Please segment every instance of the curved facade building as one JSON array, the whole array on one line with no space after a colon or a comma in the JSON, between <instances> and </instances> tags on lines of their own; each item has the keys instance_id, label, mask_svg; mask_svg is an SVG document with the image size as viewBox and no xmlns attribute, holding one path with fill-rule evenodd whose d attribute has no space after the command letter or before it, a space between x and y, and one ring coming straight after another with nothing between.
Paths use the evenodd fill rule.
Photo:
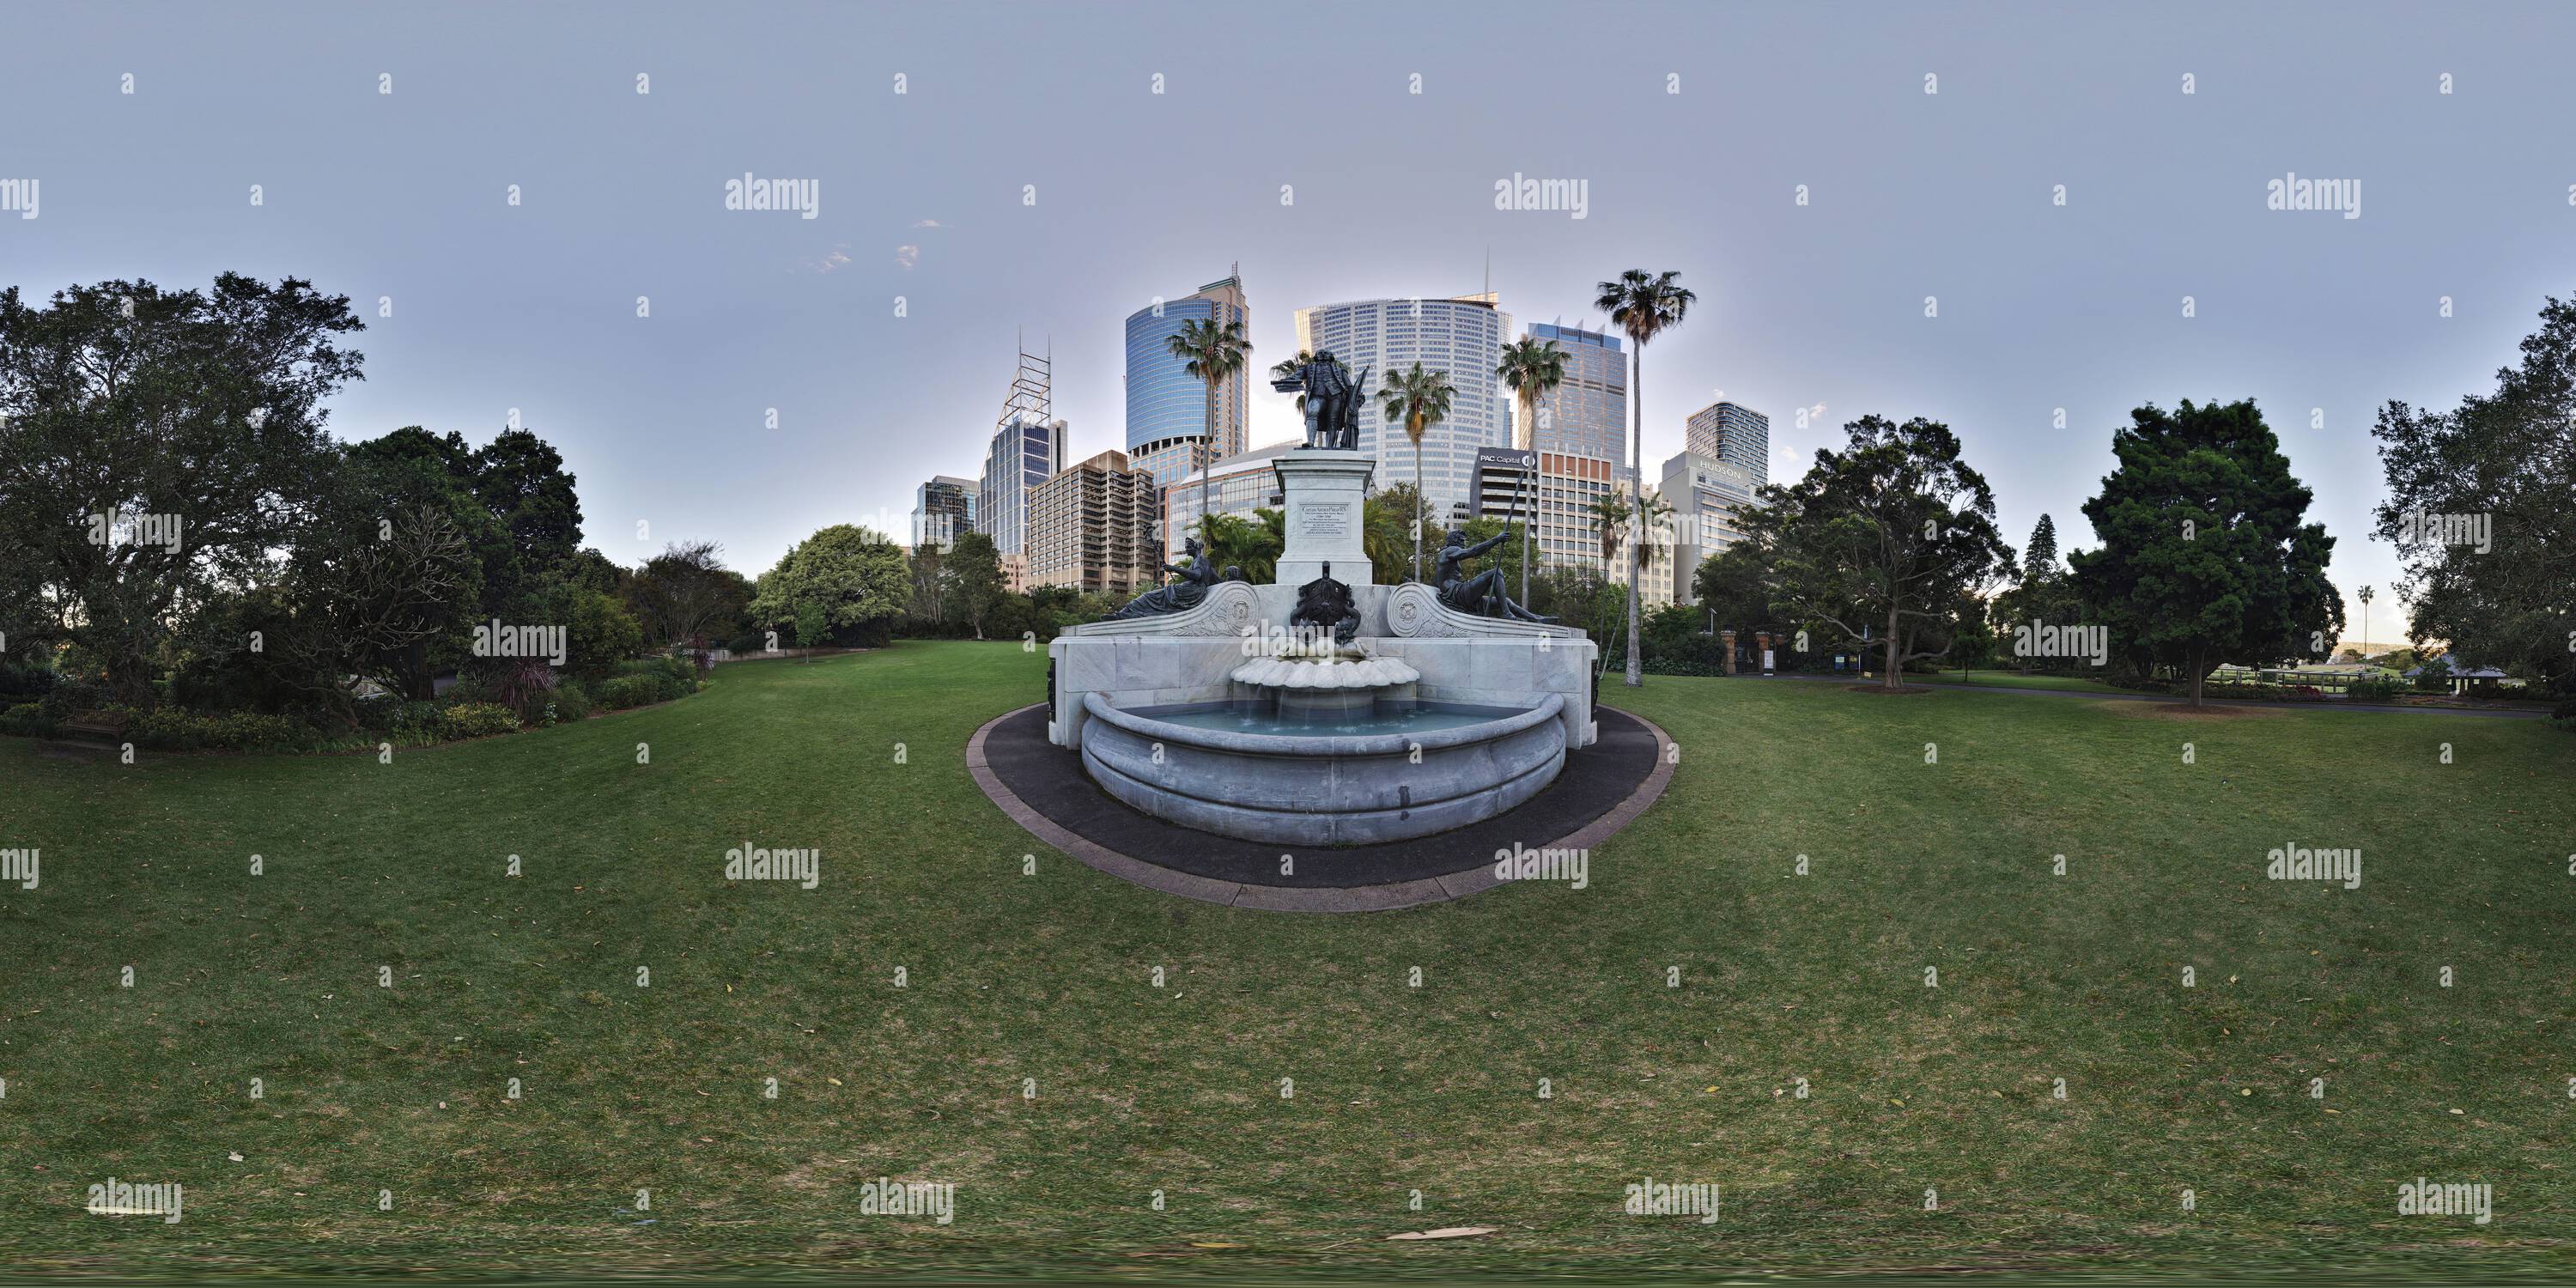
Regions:
<instances>
[{"instance_id":1,"label":"curved facade building","mask_svg":"<svg viewBox=\"0 0 2576 1288\"><path fill-rule=\"evenodd\" d=\"M1248 358L1246 371L1224 380L1217 391L1216 424L1209 426L1206 389L1167 348L1168 340L1192 320L1243 324L1248 335L1249 321L1239 276L1229 276L1187 297L1139 310L1126 319L1126 448L1136 467L1153 473L1157 486L1167 486L1215 460L1244 451L1248 410L1246 377L1259 374L1257 358Z\"/></svg>"}]
</instances>

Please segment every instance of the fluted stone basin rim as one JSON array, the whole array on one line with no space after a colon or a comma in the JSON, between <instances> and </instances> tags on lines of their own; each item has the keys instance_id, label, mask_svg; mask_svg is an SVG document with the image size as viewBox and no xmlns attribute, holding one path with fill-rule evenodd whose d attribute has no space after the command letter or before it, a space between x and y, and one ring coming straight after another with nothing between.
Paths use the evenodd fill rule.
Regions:
<instances>
[{"instance_id":1,"label":"fluted stone basin rim","mask_svg":"<svg viewBox=\"0 0 2576 1288\"><path fill-rule=\"evenodd\" d=\"M1563 707L1563 695L1549 693L1539 705L1521 712L1470 725L1424 732L1359 735L1312 735L1256 734L1183 726L1119 710L1095 691L1083 695L1087 715L1146 738L1186 745L1204 746L1238 754L1301 757L1355 757L1408 754L1415 746L1427 751L1494 740L1557 718Z\"/></svg>"},{"instance_id":2,"label":"fluted stone basin rim","mask_svg":"<svg viewBox=\"0 0 2576 1288\"><path fill-rule=\"evenodd\" d=\"M1233 681L1255 686L1292 689L1377 689L1412 683L1421 679L1418 670L1400 659L1367 657L1359 658L1259 658L1237 667L1229 676Z\"/></svg>"},{"instance_id":3,"label":"fluted stone basin rim","mask_svg":"<svg viewBox=\"0 0 2576 1288\"><path fill-rule=\"evenodd\" d=\"M1083 698L1091 727L1080 745L1084 769L1104 792L1142 813L1205 832L1253 841L1343 847L1405 840L1468 826L1518 806L1553 782L1566 760L1562 694L1548 694L1532 709L1484 708L1474 722L1452 727L1361 734L1252 732L1187 725L1115 708L1096 690Z\"/></svg>"}]
</instances>

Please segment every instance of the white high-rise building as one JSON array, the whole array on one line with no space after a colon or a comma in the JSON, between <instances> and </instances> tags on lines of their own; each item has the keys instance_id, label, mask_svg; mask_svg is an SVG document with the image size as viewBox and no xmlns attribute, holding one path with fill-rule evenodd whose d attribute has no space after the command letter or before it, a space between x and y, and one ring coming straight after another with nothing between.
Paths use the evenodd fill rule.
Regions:
<instances>
[{"instance_id":1,"label":"white high-rise building","mask_svg":"<svg viewBox=\"0 0 2576 1288\"><path fill-rule=\"evenodd\" d=\"M1414 480L1415 452L1401 425L1387 426L1379 412L1378 397L1389 373L1420 363L1426 371L1446 371L1455 390L1450 416L1427 431L1422 446L1423 492L1442 523L1467 514L1472 503L1478 449L1512 444L1512 408L1494 373L1513 322L1489 293L1445 299L1381 299L1314 306L1295 311L1297 346L1310 354L1329 351L1356 375L1366 369L1365 399L1358 413L1359 451L1378 460L1374 486L1379 489Z\"/></svg>"},{"instance_id":2,"label":"white high-rise building","mask_svg":"<svg viewBox=\"0 0 2576 1288\"><path fill-rule=\"evenodd\" d=\"M1686 450L1664 463L1660 494L1673 509L1668 602L1697 603L1696 575L1699 564L1742 539L1741 513L1757 504L1756 490L1762 485L1751 471L1733 461L1710 457L1696 450Z\"/></svg>"}]
</instances>

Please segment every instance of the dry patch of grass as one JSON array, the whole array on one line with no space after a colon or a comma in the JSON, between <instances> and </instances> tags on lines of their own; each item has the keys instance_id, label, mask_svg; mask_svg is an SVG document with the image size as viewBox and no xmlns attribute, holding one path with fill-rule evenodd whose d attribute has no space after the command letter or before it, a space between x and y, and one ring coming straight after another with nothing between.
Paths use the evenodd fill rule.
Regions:
<instances>
[{"instance_id":1,"label":"dry patch of grass","mask_svg":"<svg viewBox=\"0 0 2576 1288\"><path fill-rule=\"evenodd\" d=\"M2109 701L2092 704L2097 709L2108 709L2123 717L2182 723L2214 723L2247 720L2267 720L2283 718L2293 713L2285 708L2240 706L2209 706L2198 709L2174 703L2135 701Z\"/></svg>"}]
</instances>

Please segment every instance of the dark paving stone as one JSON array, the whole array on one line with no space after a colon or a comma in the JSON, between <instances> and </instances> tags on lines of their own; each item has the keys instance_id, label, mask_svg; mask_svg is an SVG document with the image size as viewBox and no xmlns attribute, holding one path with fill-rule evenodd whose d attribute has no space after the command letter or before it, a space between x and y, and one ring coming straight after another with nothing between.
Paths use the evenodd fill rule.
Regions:
<instances>
[{"instance_id":1,"label":"dark paving stone","mask_svg":"<svg viewBox=\"0 0 2576 1288\"><path fill-rule=\"evenodd\" d=\"M1645 723L1614 709L1595 708L1601 738L1594 746L1570 754L1556 782L1514 810L1471 826L1428 837L1377 845L1304 849L1238 840L1187 829L1138 812L1101 791L1084 772L1079 755L1046 742L1046 709L1036 705L991 725L981 748L989 771L1027 806L1059 827L1107 850L1178 872L1255 887L1342 888L1430 880L1492 867L1496 850L1551 845L1607 815L1644 784L1657 767L1657 739ZM1279 874L1282 853L1295 855L1294 875Z\"/></svg>"}]
</instances>

